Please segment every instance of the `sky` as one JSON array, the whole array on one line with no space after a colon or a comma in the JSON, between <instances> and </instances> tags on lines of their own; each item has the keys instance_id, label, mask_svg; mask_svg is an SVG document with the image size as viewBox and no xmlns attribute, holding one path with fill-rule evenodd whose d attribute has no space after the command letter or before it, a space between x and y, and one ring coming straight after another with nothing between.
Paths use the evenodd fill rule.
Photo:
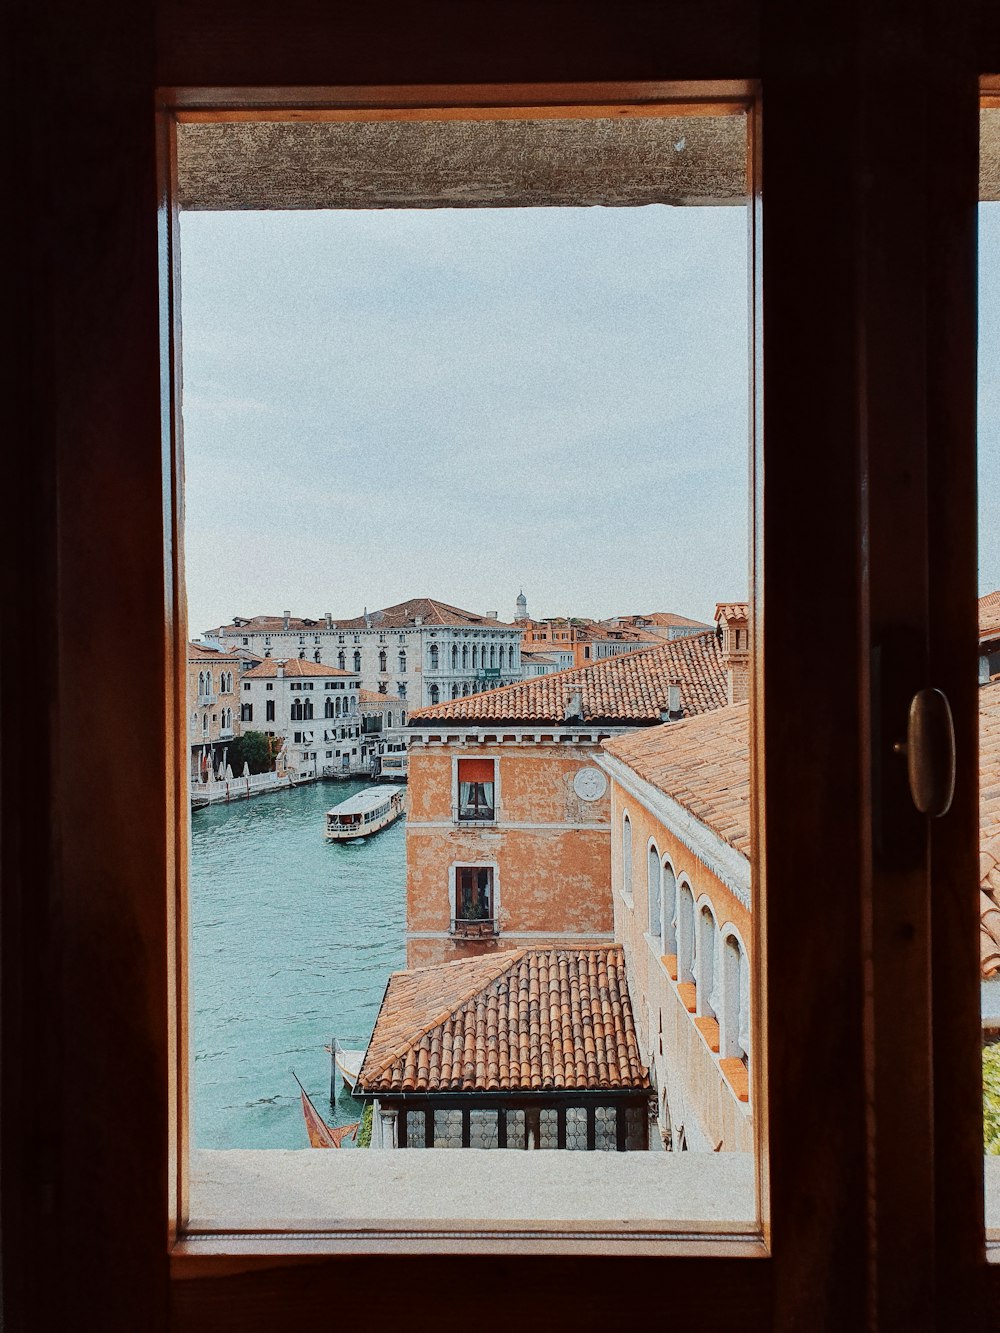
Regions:
<instances>
[{"instance_id":1,"label":"sky","mask_svg":"<svg viewBox=\"0 0 1000 1333\"><path fill-rule=\"evenodd\" d=\"M349 616L422 595L509 620L522 587L533 616L671 611L710 621L715 602L746 597L748 577L748 394L746 213L742 208L674 208L658 205L636 208L471 209L181 214L186 587L192 635L241 615ZM1000 586L1000 204L981 209L980 423L981 591Z\"/></svg>"}]
</instances>

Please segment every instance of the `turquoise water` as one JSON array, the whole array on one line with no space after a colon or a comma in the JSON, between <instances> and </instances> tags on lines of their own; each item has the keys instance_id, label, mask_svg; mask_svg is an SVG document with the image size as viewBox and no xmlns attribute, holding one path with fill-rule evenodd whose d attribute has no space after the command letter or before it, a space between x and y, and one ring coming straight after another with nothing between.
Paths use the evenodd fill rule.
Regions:
<instances>
[{"instance_id":1,"label":"turquoise water","mask_svg":"<svg viewBox=\"0 0 1000 1333\"><path fill-rule=\"evenodd\" d=\"M195 1148L297 1148L308 1147L294 1070L328 1123L342 1124L359 1119L363 1106L345 1093L338 1075L336 1106L329 1106L330 1058L323 1048L335 1034L347 1047L367 1045L390 971L405 966L405 823L403 819L363 842L337 845L323 840L324 811L368 785L363 782L320 783L193 812L191 847L191 1009L194 1042L192 1088Z\"/></svg>"}]
</instances>

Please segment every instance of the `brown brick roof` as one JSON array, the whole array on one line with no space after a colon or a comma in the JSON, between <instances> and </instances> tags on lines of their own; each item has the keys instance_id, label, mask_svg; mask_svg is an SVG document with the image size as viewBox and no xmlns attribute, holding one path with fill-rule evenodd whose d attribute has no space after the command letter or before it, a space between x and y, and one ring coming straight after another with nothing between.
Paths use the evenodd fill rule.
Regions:
<instances>
[{"instance_id":1,"label":"brown brick roof","mask_svg":"<svg viewBox=\"0 0 1000 1333\"><path fill-rule=\"evenodd\" d=\"M322 677L357 677L359 673L340 669L325 664L297 658L280 659L266 658L244 674L243 680L251 680L277 677L278 668L283 666L285 678Z\"/></svg>"},{"instance_id":2,"label":"brown brick roof","mask_svg":"<svg viewBox=\"0 0 1000 1333\"><path fill-rule=\"evenodd\" d=\"M619 621L622 627L632 625L639 620L663 627L694 627L706 629L711 627L706 622L693 620L674 613L658 612L636 613L607 618L599 623L603 626L613 626Z\"/></svg>"},{"instance_id":3,"label":"brown brick roof","mask_svg":"<svg viewBox=\"0 0 1000 1333\"><path fill-rule=\"evenodd\" d=\"M225 653L205 645L189 642L187 646L187 662L207 661L216 662L238 662L243 659L237 654Z\"/></svg>"},{"instance_id":4,"label":"brown brick roof","mask_svg":"<svg viewBox=\"0 0 1000 1333\"><path fill-rule=\"evenodd\" d=\"M741 702L692 719L669 723L606 742L603 748L660 791L664 792L744 856L750 857L749 705Z\"/></svg>"},{"instance_id":5,"label":"brown brick roof","mask_svg":"<svg viewBox=\"0 0 1000 1333\"><path fill-rule=\"evenodd\" d=\"M620 945L588 949L527 949L502 952L446 964L392 974L357 1082L364 1093L406 1092L649 1089L648 1071L641 1063Z\"/></svg>"},{"instance_id":6,"label":"brown brick roof","mask_svg":"<svg viewBox=\"0 0 1000 1333\"><path fill-rule=\"evenodd\" d=\"M1000 589L980 598L978 603L979 619L979 634L980 640L1000 636Z\"/></svg>"},{"instance_id":7,"label":"brown brick roof","mask_svg":"<svg viewBox=\"0 0 1000 1333\"><path fill-rule=\"evenodd\" d=\"M716 623L720 620L749 620L749 602L738 602L736 603L720 603L716 604L715 617Z\"/></svg>"},{"instance_id":8,"label":"brown brick roof","mask_svg":"<svg viewBox=\"0 0 1000 1333\"><path fill-rule=\"evenodd\" d=\"M226 633L228 637L243 633L278 631L285 630L285 618L280 616L261 615L247 618L238 618L228 625L218 627L219 631ZM312 630L317 628L326 628L325 620L315 620L307 618L289 617L287 630Z\"/></svg>"},{"instance_id":9,"label":"brown brick roof","mask_svg":"<svg viewBox=\"0 0 1000 1333\"><path fill-rule=\"evenodd\" d=\"M682 710L689 715L723 707L727 700L726 676L714 630L662 643L652 649L623 654L580 668L571 668L409 713L410 724L453 720L513 724L525 722L559 723L564 720L567 702L579 691L584 722L631 723L639 725L658 722L662 711L668 706L668 686L680 685Z\"/></svg>"},{"instance_id":10,"label":"brown brick roof","mask_svg":"<svg viewBox=\"0 0 1000 1333\"><path fill-rule=\"evenodd\" d=\"M417 617L421 617L423 625L433 625L513 629L517 627L484 615L464 610L430 598L416 598L351 619L338 621L335 626L340 629L388 629L413 627Z\"/></svg>"},{"instance_id":11,"label":"brown brick roof","mask_svg":"<svg viewBox=\"0 0 1000 1333\"><path fill-rule=\"evenodd\" d=\"M363 688L358 691L360 703L364 705L380 704L387 705L402 705L405 701L400 697L381 693L376 691L371 691Z\"/></svg>"}]
</instances>

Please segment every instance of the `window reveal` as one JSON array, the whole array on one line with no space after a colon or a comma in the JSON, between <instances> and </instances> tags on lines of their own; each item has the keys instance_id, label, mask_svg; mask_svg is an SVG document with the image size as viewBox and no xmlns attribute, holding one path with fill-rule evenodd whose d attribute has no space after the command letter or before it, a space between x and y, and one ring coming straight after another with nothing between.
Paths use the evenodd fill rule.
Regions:
<instances>
[{"instance_id":1,"label":"window reveal","mask_svg":"<svg viewBox=\"0 0 1000 1333\"><path fill-rule=\"evenodd\" d=\"M458 820L481 821L491 821L495 819L495 761L488 759L459 759L458 764Z\"/></svg>"}]
</instances>

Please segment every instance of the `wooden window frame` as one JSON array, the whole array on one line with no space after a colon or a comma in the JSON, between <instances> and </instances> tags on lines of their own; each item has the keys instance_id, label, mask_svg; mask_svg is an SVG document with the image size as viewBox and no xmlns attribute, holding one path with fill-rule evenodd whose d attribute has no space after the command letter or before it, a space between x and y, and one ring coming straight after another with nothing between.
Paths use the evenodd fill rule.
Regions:
<instances>
[{"instance_id":1,"label":"wooden window frame","mask_svg":"<svg viewBox=\"0 0 1000 1333\"><path fill-rule=\"evenodd\" d=\"M27 425L19 501L3 526L6 624L30 625L45 607L56 632L35 666L49 710L25 716L11 671L3 679L3 1178L4 1314L12 1327L224 1331L327 1316L338 1293L383 1290L432 1293L408 1319L414 1327L459 1327L472 1291L506 1293L476 1306L478 1327L586 1327L664 1311L719 1327L954 1328L987 1321L1000 1299L999 1270L985 1263L978 1055L975 781L961 767L953 812L929 829L916 867L889 870L875 855L872 817L872 648L889 627L917 634L919 669L951 697L960 755L975 753L975 250L977 76L1000 67L1000 17L985 0L907 7L715 0L711 5L567 5L457 7L443 0L358 11L304 4L292 23L263 0L66 5L46 0L15 15L14 104L32 107L27 131L12 141L13 178L25 183L8 280L19 316L9 406ZM762 1159L767 1257L707 1257L694 1241L657 1260L610 1242L602 1259L562 1252L528 1261L464 1255L462 1290L451 1294L448 1255L173 1260L171 1118L182 1091L170 1005L173 931L184 928L184 903L164 901L185 846L186 813L155 772L138 785L113 762L132 744L124 723L163 698L162 736L174 737L185 684L176 644L184 621L162 553L177 537L162 448L177 404L160 391L159 358L171 359L171 319L158 305L153 89L162 86L288 88L445 82L493 97L496 85L719 77L761 81L766 119L766 186L754 201L768 238L756 276L768 466L757 509L757 694L783 703L755 719L760 870L769 892L757 969L771 984L753 1005L768 1077L754 1099L769 1128ZM819 677L802 671L802 612L820 606L826 631ZM127 622L135 671L119 682L112 649ZM83 1071L82 1097L66 1098L66 1069ZM912 682L900 682L888 702L897 709Z\"/></svg>"}]
</instances>

